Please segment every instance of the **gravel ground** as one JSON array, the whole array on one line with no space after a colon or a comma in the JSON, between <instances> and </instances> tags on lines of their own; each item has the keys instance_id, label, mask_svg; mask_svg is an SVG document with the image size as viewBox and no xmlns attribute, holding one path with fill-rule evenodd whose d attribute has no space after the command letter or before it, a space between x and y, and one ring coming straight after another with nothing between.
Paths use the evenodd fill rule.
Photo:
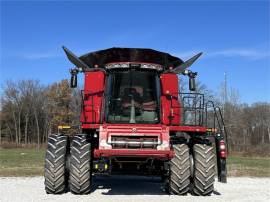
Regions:
<instances>
[{"instance_id":1,"label":"gravel ground","mask_svg":"<svg viewBox=\"0 0 270 202\"><path fill-rule=\"evenodd\" d=\"M79 201L116 202L124 201L135 202L181 201L189 202L190 201L230 201L228 202L237 201L248 201L252 202L259 201L270 201L270 178L229 178L227 184L217 183L216 181L215 191L212 196L204 197L193 196L189 195L185 196L170 196L165 194L162 190L160 180L156 178L144 177L120 176L115 176L111 177L95 177L94 180L93 192L89 195L74 195L70 193L59 195L49 195L45 193L44 188L43 177L21 178L23 177L4 177L0 178L0 202L14 202L61 201L65 202L74 201Z\"/></svg>"}]
</instances>

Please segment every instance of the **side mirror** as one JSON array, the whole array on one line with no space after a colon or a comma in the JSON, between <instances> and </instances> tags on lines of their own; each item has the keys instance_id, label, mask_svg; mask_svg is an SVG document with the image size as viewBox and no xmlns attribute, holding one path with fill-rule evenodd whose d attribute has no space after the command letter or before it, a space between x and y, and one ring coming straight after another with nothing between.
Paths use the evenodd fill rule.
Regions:
<instances>
[{"instance_id":1,"label":"side mirror","mask_svg":"<svg viewBox=\"0 0 270 202\"><path fill-rule=\"evenodd\" d=\"M70 85L71 88L76 88L77 86L77 74L71 74L71 78Z\"/></svg>"},{"instance_id":2,"label":"side mirror","mask_svg":"<svg viewBox=\"0 0 270 202\"><path fill-rule=\"evenodd\" d=\"M195 79L194 77L189 77L189 90L191 91L195 91L196 90L196 86Z\"/></svg>"}]
</instances>

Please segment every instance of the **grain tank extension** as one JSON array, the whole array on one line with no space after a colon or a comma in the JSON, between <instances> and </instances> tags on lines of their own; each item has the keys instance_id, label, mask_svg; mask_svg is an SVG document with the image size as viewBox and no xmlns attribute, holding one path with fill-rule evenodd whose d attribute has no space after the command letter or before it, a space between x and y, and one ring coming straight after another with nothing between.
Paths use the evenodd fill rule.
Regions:
<instances>
[{"instance_id":1,"label":"grain tank extension","mask_svg":"<svg viewBox=\"0 0 270 202\"><path fill-rule=\"evenodd\" d=\"M63 48L68 58L75 67L70 70L71 76L71 88L77 87L77 73L84 73L84 87L82 91L81 110L81 133L71 136L64 134L54 134L49 136L45 162L45 191L50 194L59 194L69 191L75 194L89 194L91 191L93 175L102 175L125 174L155 176L160 177L168 194L184 195L190 192L195 195L210 195L214 189L215 174L220 182L226 182L226 167L227 145L226 130L220 110L212 101L206 101L203 94L196 92L195 78L198 74L187 69L201 56L201 52L185 62L180 59L169 54L150 49L128 48L113 48L89 53L79 57L63 46ZM179 75L189 77L189 93L180 92Z\"/></svg>"}]
</instances>

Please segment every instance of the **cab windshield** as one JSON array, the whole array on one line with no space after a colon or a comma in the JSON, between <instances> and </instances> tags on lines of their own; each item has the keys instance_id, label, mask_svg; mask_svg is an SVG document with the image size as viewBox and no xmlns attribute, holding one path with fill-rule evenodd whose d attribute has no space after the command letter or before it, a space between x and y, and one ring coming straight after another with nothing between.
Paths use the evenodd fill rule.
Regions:
<instances>
[{"instance_id":1,"label":"cab windshield","mask_svg":"<svg viewBox=\"0 0 270 202\"><path fill-rule=\"evenodd\" d=\"M146 71L134 70L130 69L128 70L115 71L110 74L108 79L107 86L108 91L106 112L107 116L107 122L110 123L159 123L158 99L159 85L157 72L153 71Z\"/></svg>"}]
</instances>

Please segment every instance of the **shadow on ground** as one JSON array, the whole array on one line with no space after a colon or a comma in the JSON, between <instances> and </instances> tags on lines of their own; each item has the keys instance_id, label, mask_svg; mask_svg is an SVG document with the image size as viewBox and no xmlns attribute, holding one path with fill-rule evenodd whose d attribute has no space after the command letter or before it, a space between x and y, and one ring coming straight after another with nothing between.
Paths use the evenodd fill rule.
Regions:
<instances>
[{"instance_id":1,"label":"shadow on ground","mask_svg":"<svg viewBox=\"0 0 270 202\"><path fill-rule=\"evenodd\" d=\"M95 176L93 179L93 193L95 190L102 189L102 190L106 189L106 192L102 192L102 194L107 195L166 195L166 193L163 189L163 183L162 183L160 178L156 177L152 177L132 176Z\"/></svg>"},{"instance_id":2,"label":"shadow on ground","mask_svg":"<svg viewBox=\"0 0 270 202\"><path fill-rule=\"evenodd\" d=\"M167 194L164 189L164 184L159 177L152 177L132 176L94 176L93 181L93 188L92 192L93 192L100 189L103 190L107 190L103 192L100 192L104 195L167 195ZM216 190L214 190L213 195L221 195L221 193Z\"/></svg>"}]
</instances>

